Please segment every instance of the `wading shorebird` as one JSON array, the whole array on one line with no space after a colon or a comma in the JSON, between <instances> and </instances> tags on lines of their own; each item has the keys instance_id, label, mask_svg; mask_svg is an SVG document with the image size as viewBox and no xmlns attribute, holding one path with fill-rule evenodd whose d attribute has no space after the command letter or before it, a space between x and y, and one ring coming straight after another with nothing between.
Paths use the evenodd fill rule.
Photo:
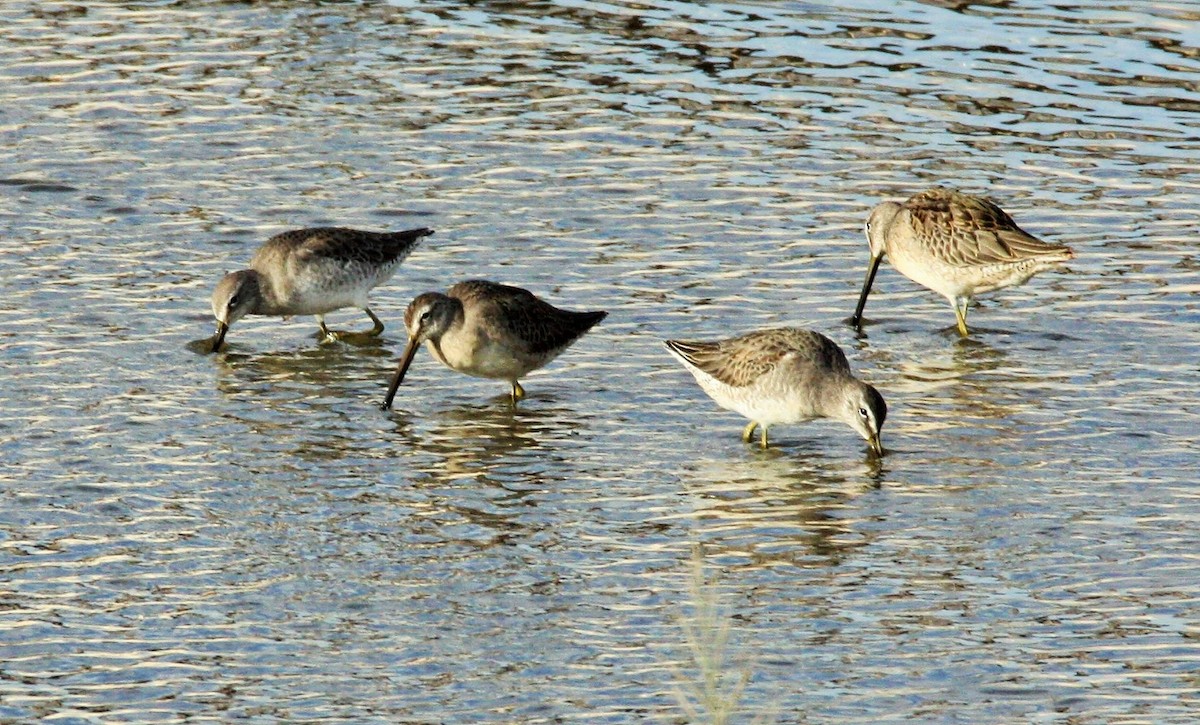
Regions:
<instances>
[{"instance_id":1,"label":"wading shorebird","mask_svg":"<svg viewBox=\"0 0 1200 725\"><path fill-rule=\"evenodd\" d=\"M408 306L404 317L408 341L381 408L388 409L420 345L424 342L433 356L451 369L476 377L505 380L510 382L513 404L526 395L518 379L550 362L608 314L604 311L576 312L559 309L521 288L480 280L455 283L446 293L430 292L419 295Z\"/></svg>"},{"instance_id":2,"label":"wading shorebird","mask_svg":"<svg viewBox=\"0 0 1200 725\"><path fill-rule=\"evenodd\" d=\"M422 228L396 232L375 232L335 227L326 227L288 231L270 238L257 250L250 263L250 268L225 274L212 293L212 310L218 324L213 340L213 353L219 349L230 326L247 314L273 316L314 315L325 340L336 339L337 334L326 327L324 315L337 309L352 307L364 310L373 322L373 328L365 334L379 335L385 327L368 306L367 296L371 289L388 280L423 237L433 234L433 229Z\"/></svg>"},{"instance_id":3,"label":"wading shorebird","mask_svg":"<svg viewBox=\"0 0 1200 725\"><path fill-rule=\"evenodd\" d=\"M798 328L774 328L716 341L665 341L667 348L692 374L702 389L723 408L734 411L750 419L741 436L744 442L750 442L756 427L761 427L761 447L768 447L768 426L779 423L798 423L820 418L832 418L846 423L866 440L875 454L882 454L881 431L888 411L884 400L875 388L854 377L844 353L832 340L817 332Z\"/></svg>"},{"instance_id":4,"label":"wading shorebird","mask_svg":"<svg viewBox=\"0 0 1200 725\"><path fill-rule=\"evenodd\" d=\"M913 281L946 297L954 308L959 335L968 336L966 320L969 303L974 296L1025 282L1035 274L1073 258L1073 251L1065 246L1046 243L1022 230L1011 217L991 201L937 186L914 196L903 203L885 202L873 207L866 225L870 254L870 261L856 310L849 323L861 330L862 315L875 275L885 254L897 270Z\"/></svg>"}]
</instances>

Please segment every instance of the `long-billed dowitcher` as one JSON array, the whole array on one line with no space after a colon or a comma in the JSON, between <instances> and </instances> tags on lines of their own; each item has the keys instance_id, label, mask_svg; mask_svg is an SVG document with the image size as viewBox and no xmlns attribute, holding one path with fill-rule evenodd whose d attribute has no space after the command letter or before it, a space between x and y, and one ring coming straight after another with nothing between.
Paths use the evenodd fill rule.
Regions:
<instances>
[{"instance_id":1,"label":"long-billed dowitcher","mask_svg":"<svg viewBox=\"0 0 1200 725\"><path fill-rule=\"evenodd\" d=\"M422 293L410 303L404 315L408 341L381 408L390 408L395 394L421 343L425 342L433 356L452 369L472 376L505 380L511 383L513 404L525 395L518 379L547 364L607 315L605 311L577 312L558 309L524 289L480 280L455 283L445 294L434 292Z\"/></svg>"},{"instance_id":2,"label":"long-billed dowitcher","mask_svg":"<svg viewBox=\"0 0 1200 725\"><path fill-rule=\"evenodd\" d=\"M954 308L960 335L967 336L967 307L974 296L1024 282L1037 273L1074 257L1072 250L1065 246L1046 243L1019 228L1009 215L989 200L941 187L936 187L915 195L903 203L885 202L874 207L865 226L870 250L870 261L856 310L850 321L857 328L861 327L863 310L882 257L886 254L895 268L911 280L946 297Z\"/></svg>"},{"instance_id":3,"label":"long-billed dowitcher","mask_svg":"<svg viewBox=\"0 0 1200 725\"><path fill-rule=\"evenodd\" d=\"M324 315L337 309L352 307L363 309L372 320L373 328L366 334L379 335L385 326L368 306L367 295L371 289L389 279L422 238L434 233L432 229L422 228L396 232L375 232L333 227L289 231L270 238L257 250L250 263L250 268L225 274L212 293L212 310L218 324L212 347L214 352L219 349L230 326L247 314L274 316L314 315L326 340L337 336L326 327Z\"/></svg>"},{"instance_id":4,"label":"long-billed dowitcher","mask_svg":"<svg viewBox=\"0 0 1200 725\"><path fill-rule=\"evenodd\" d=\"M666 347L692 374L703 390L722 407L737 412L751 420L743 432L742 440L749 443L756 427L761 427L761 446L768 447L768 426L778 423L797 423L819 418L832 418L842 421L857 431L877 454L882 454L881 430L888 412L884 400L875 388L854 377L844 353L832 340L817 332L796 328L776 328L752 332L733 338L707 342L666 340Z\"/></svg>"}]
</instances>

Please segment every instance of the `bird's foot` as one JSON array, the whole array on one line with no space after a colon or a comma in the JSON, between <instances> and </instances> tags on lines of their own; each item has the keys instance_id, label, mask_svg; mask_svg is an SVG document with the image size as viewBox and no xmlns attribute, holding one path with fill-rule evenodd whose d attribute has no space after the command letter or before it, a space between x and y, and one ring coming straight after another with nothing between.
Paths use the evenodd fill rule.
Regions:
<instances>
[{"instance_id":1,"label":"bird's foot","mask_svg":"<svg viewBox=\"0 0 1200 725\"><path fill-rule=\"evenodd\" d=\"M523 399L526 395L525 391L518 381L513 381L512 386L511 397L512 405L516 406L519 400Z\"/></svg>"}]
</instances>

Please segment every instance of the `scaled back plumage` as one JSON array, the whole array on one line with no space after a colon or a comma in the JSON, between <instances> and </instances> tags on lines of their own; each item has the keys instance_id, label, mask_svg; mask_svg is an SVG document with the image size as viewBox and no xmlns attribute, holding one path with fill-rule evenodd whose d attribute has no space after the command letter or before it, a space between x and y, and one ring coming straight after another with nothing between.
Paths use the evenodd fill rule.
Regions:
<instances>
[{"instance_id":1,"label":"scaled back plumage","mask_svg":"<svg viewBox=\"0 0 1200 725\"><path fill-rule=\"evenodd\" d=\"M886 256L897 270L913 281L946 297L954 308L959 334L966 336L969 332L966 323L968 305L974 296L1022 283L1039 272L1073 258L1073 250L1063 245L1049 244L1021 229L1007 213L990 200L941 187L936 187L914 195L903 203L886 201L876 205L869 214L866 229L870 250L870 258L857 306L849 321L856 327L861 327L864 308L881 261Z\"/></svg>"},{"instance_id":2,"label":"scaled back plumage","mask_svg":"<svg viewBox=\"0 0 1200 725\"><path fill-rule=\"evenodd\" d=\"M935 254L948 263L960 266L973 266L1012 262L1035 256L1071 254L1067 246L1049 244L1021 229L1010 216L992 201L941 187L936 187L913 196L902 205L902 215L906 216L914 234Z\"/></svg>"},{"instance_id":3,"label":"scaled back plumage","mask_svg":"<svg viewBox=\"0 0 1200 725\"><path fill-rule=\"evenodd\" d=\"M485 315L506 331L512 339L521 339L530 354L539 355L563 348L581 336L607 316L607 311L576 312L558 308L537 297L525 289L484 280L469 280L454 284L447 292L448 296L462 300L464 305L476 307L479 315Z\"/></svg>"},{"instance_id":4,"label":"scaled back plumage","mask_svg":"<svg viewBox=\"0 0 1200 725\"><path fill-rule=\"evenodd\" d=\"M470 280L453 284L446 293L428 292L415 297L404 314L409 339L382 405L388 408L414 357L418 346L425 343L436 358L451 369L477 377L508 380L511 384L514 404L525 395L519 379L547 364L607 315L604 311L576 312L557 308L524 289L483 280Z\"/></svg>"},{"instance_id":5,"label":"scaled back plumage","mask_svg":"<svg viewBox=\"0 0 1200 725\"><path fill-rule=\"evenodd\" d=\"M280 233L267 240L252 258L251 267L256 268L258 263L282 254L295 255L297 259L327 258L341 262L356 262L378 267L400 262L409 255L423 238L434 233L433 229L421 228L392 232L378 232L339 227L316 227Z\"/></svg>"},{"instance_id":6,"label":"scaled back plumage","mask_svg":"<svg viewBox=\"0 0 1200 725\"><path fill-rule=\"evenodd\" d=\"M756 331L723 340L705 341L666 340L665 345L686 367L703 390L722 407L739 413L751 420L743 432L743 440L748 441L756 427L762 428L762 447L768 446L768 428L777 423L794 423L825 417L841 420L858 432L876 453L883 453L880 432L886 414L886 405L876 389L854 377L844 353L831 339L815 331L789 327Z\"/></svg>"},{"instance_id":7,"label":"scaled back plumage","mask_svg":"<svg viewBox=\"0 0 1200 725\"><path fill-rule=\"evenodd\" d=\"M389 279L422 238L433 233L432 229L420 228L396 232L374 232L338 227L315 227L284 232L271 237L256 250L248 268L226 275L214 289L211 301L213 313L219 323L211 350L218 351L231 324L247 314L281 316L311 314L315 316L324 339L335 339L342 334L329 331L324 322L325 313L348 307L362 308L375 324L367 334L378 335L385 327L368 305L368 295L371 289Z\"/></svg>"},{"instance_id":8,"label":"scaled back plumage","mask_svg":"<svg viewBox=\"0 0 1200 725\"><path fill-rule=\"evenodd\" d=\"M732 338L715 341L689 341L667 340L666 344L689 363L723 383L735 387L750 385L785 361L795 364L813 364L826 369L850 374L850 366L843 352L833 341L817 332L795 328L778 328L751 332Z\"/></svg>"}]
</instances>

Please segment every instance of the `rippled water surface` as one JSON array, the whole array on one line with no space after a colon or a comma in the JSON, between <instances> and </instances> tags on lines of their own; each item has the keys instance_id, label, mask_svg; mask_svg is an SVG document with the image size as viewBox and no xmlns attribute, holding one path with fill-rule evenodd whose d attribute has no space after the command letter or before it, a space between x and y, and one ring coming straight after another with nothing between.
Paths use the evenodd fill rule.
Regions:
<instances>
[{"instance_id":1,"label":"rippled water surface","mask_svg":"<svg viewBox=\"0 0 1200 725\"><path fill-rule=\"evenodd\" d=\"M1059 4L1047 2L418 2L391 3L4 3L0 20L0 722L719 722L723 699L737 722L1190 723L1200 718L1200 497L1197 493L1200 362L1200 7L1189 2ZM948 303L883 266L859 338L847 325L868 260L862 225L871 206L941 183L995 198L1028 230L1077 250L1068 268L981 300L970 340L957 339ZM244 266L260 241L282 230L321 224L438 230L371 299L389 329L374 343L317 345L313 319L248 318L233 327L227 354L200 355L193 344L213 331L208 294L221 273ZM767 452L740 443L741 418L714 405L660 346L662 337L715 337L786 323L829 333L890 403L883 461L869 461L862 440L834 422L779 427ZM609 310L610 317L549 368L526 379L527 400L511 410L502 383L454 375L422 351L389 414L376 408L404 342L403 309L414 294L475 276L519 284L569 308ZM352 309L330 316L335 328L368 326Z\"/></svg>"}]
</instances>

